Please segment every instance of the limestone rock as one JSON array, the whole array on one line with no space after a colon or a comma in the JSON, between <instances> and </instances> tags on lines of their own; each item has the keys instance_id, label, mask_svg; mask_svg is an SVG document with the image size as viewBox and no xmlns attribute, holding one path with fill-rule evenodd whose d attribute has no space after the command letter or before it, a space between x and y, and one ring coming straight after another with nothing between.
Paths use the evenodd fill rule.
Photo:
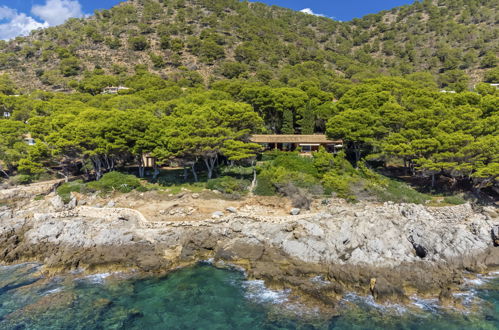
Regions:
<instances>
[{"instance_id":1,"label":"limestone rock","mask_svg":"<svg viewBox=\"0 0 499 330\"><path fill-rule=\"evenodd\" d=\"M492 228L491 232L494 245L495 247L499 246L499 225L494 225Z\"/></svg>"},{"instance_id":2,"label":"limestone rock","mask_svg":"<svg viewBox=\"0 0 499 330\"><path fill-rule=\"evenodd\" d=\"M490 207L484 207L483 209L483 213L493 219L499 218L499 212L497 208L489 206Z\"/></svg>"},{"instance_id":3,"label":"limestone rock","mask_svg":"<svg viewBox=\"0 0 499 330\"><path fill-rule=\"evenodd\" d=\"M297 208L293 208L292 210L291 208L290 214L295 216L300 214L301 213L301 209Z\"/></svg>"},{"instance_id":4,"label":"limestone rock","mask_svg":"<svg viewBox=\"0 0 499 330\"><path fill-rule=\"evenodd\" d=\"M70 201L67 205L66 207L69 209L73 209L78 205L78 201L76 197L74 196L73 196Z\"/></svg>"},{"instance_id":5,"label":"limestone rock","mask_svg":"<svg viewBox=\"0 0 499 330\"><path fill-rule=\"evenodd\" d=\"M50 202L55 211L61 211L64 209L65 205L64 201L62 199L59 195L57 195L51 199Z\"/></svg>"},{"instance_id":6,"label":"limestone rock","mask_svg":"<svg viewBox=\"0 0 499 330\"><path fill-rule=\"evenodd\" d=\"M197 199L201 196L197 193L194 193L190 196L194 199Z\"/></svg>"},{"instance_id":7,"label":"limestone rock","mask_svg":"<svg viewBox=\"0 0 499 330\"><path fill-rule=\"evenodd\" d=\"M234 214L238 212L236 208L234 207L228 207L225 209L229 212Z\"/></svg>"},{"instance_id":8,"label":"limestone rock","mask_svg":"<svg viewBox=\"0 0 499 330\"><path fill-rule=\"evenodd\" d=\"M212 218L217 219L218 219L224 216L224 212L220 211L217 211L212 214Z\"/></svg>"}]
</instances>

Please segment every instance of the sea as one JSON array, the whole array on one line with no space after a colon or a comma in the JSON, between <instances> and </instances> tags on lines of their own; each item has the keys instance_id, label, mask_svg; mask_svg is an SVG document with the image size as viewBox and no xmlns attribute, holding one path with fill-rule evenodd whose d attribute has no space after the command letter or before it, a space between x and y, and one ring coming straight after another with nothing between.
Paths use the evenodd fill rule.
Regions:
<instances>
[{"instance_id":1,"label":"sea","mask_svg":"<svg viewBox=\"0 0 499 330\"><path fill-rule=\"evenodd\" d=\"M76 273L48 278L41 275L41 264L27 263L11 266L0 266L0 329L226 329L499 329L499 274L484 275L467 280L456 298L462 302L460 307L442 307L437 300L412 297L409 305L378 304L372 298L360 296L352 293L346 294L333 313L324 313L318 308L301 303L292 290L272 290L266 287L264 281L248 280L242 270L216 267L205 262L163 276L151 277L127 273L108 273L89 275ZM323 279L310 279L317 282Z\"/></svg>"}]
</instances>

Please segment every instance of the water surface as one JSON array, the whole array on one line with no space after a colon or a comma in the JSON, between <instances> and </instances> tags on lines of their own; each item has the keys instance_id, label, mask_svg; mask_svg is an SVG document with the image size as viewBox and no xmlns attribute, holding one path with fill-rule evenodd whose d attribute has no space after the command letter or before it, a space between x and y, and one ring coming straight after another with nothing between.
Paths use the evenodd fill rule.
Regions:
<instances>
[{"instance_id":1,"label":"water surface","mask_svg":"<svg viewBox=\"0 0 499 330\"><path fill-rule=\"evenodd\" d=\"M436 301L414 299L412 306L378 305L369 298L349 294L341 304L341 315L324 320L315 310L296 303L291 291L274 291L267 289L261 281L247 281L241 271L218 269L209 265L203 264L177 271L165 277L141 279L127 277L119 274L103 274L88 276L69 276L45 279L36 274L40 266L36 264L23 264L15 266L0 267L0 329L7 329L319 329L499 329L499 279L484 278L469 283L466 291L460 297L468 308L463 311L440 307Z\"/></svg>"}]
</instances>

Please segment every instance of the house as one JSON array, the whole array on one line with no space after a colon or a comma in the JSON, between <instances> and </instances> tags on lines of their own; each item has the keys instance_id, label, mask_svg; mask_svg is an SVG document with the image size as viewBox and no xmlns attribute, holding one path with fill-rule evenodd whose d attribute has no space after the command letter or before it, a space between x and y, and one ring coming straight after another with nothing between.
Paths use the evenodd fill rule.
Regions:
<instances>
[{"instance_id":1,"label":"house","mask_svg":"<svg viewBox=\"0 0 499 330\"><path fill-rule=\"evenodd\" d=\"M35 139L32 138L31 134L28 133L23 136L24 140L24 142L30 146L32 146L36 144Z\"/></svg>"},{"instance_id":2,"label":"house","mask_svg":"<svg viewBox=\"0 0 499 330\"><path fill-rule=\"evenodd\" d=\"M497 83L491 83L490 85L499 89L499 84Z\"/></svg>"},{"instance_id":3,"label":"house","mask_svg":"<svg viewBox=\"0 0 499 330\"><path fill-rule=\"evenodd\" d=\"M157 159L149 154L143 154L142 157L142 163L144 167L148 168L152 168L156 166L156 161Z\"/></svg>"},{"instance_id":4,"label":"house","mask_svg":"<svg viewBox=\"0 0 499 330\"><path fill-rule=\"evenodd\" d=\"M266 150L298 151L304 154L309 154L314 151L318 151L321 146L325 148L329 152L336 153L339 149L343 148L343 140L330 140L323 134L314 134L312 135L253 135L250 139L251 142L260 144L265 147Z\"/></svg>"},{"instance_id":5,"label":"house","mask_svg":"<svg viewBox=\"0 0 499 330\"><path fill-rule=\"evenodd\" d=\"M35 140L34 139L30 137L31 138L24 138L25 143L29 145L30 146L32 146L36 144Z\"/></svg>"},{"instance_id":6,"label":"house","mask_svg":"<svg viewBox=\"0 0 499 330\"><path fill-rule=\"evenodd\" d=\"M122 86L109 86L104 88L102 94L118 94L120 91L125 90L129 90L129 88Z\"/></svg>"},{"instance_id":7,"label":"house","mask_svg":"<svg viewBox=\"0 0 499 330\"><path fill-rule=\"evenodd\" d=\"M3 113L3 117L8 118L12 115L11 114L9 111L4 111Z\"/></svg>"}]
</instances>

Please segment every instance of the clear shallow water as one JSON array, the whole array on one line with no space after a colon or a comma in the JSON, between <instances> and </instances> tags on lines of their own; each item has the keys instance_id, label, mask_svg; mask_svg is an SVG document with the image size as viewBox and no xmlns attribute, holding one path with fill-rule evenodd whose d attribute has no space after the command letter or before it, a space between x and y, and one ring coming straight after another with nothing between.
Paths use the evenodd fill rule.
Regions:
<instances>
[{"instance_id":1,"label":"clear shallow water","mask_svg":"<svg viewBox=\"0 0 499 330\"><path fill-rule=\"evenodd\" d=\"M348 295L341 305L342 315L329 319L320 319L314 311L294 302L292 291L269 291L261 281L246 281L240 272L214 268L208 265L201 265L181 270L162 278L136 279L126 278L118 274L104 274L82 277L60 277L48 280L37 276L38 264L24 264L16 266L0 267L0 329L312 329L499 329L499 279L484 279L470 282L468 290L461 297L470 308L465 312L442 309L432 300L415 300L412 308L395 305L383 306L377 304L368 298Z\"/></svg>"}]
</instances>

